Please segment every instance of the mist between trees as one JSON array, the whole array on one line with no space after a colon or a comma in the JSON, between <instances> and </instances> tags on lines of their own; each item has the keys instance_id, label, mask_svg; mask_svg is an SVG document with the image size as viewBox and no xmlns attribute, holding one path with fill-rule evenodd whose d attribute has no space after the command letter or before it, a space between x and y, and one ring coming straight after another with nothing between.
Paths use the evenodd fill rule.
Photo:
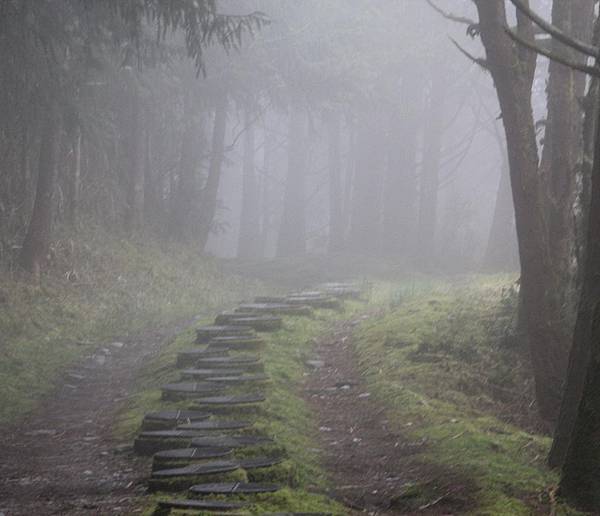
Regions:
<instances>
[{"instance_id":1,"label":"mist between trees","mask_svg":"<svg viewBox=\"0 0 600 516\"><path fill-rule=\"evenodd\" d=\"M535 20L501 0L459 0L432 2L417 0L238 0L183 2L136 0L129 2L62 0L56 2L5 0L0 5L0 259L9 269L21 268L37 276L52 266L54 237L58 234L74 239L96 227L126 239L187 242L201 253L252 261L321 255L369 257L388 260L408 270L442 273L520 271L519 331L531 354L539 413L552 429L559 418L583 274L590 203L596 115L595 81L574 68L541 58L524 44L539 44L543 51L581 68L592 55L551 36ZM595 1L537 0L530 6L561 30L591 44L594 40ZM552 463L563 464L579 398L576 393L556 442ZM506 33L512 27L520 43Z\"/></svg>"}]
</instances>

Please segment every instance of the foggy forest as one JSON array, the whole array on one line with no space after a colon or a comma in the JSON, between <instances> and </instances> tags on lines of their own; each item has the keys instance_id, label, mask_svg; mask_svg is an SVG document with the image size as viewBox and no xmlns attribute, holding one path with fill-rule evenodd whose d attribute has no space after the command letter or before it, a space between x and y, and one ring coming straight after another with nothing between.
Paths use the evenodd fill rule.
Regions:
<instances>
[{"instance_id":1,"label":"foggy forest","mask_svg":"<svg viewBox=\"0 0 600 516\"><path fill-rule=\"evenodd\" d=\"M0 516L87 515L569 515L600 514L600 68L600 7L597 0L0 0Z\"/></svg>"}]
</instances>

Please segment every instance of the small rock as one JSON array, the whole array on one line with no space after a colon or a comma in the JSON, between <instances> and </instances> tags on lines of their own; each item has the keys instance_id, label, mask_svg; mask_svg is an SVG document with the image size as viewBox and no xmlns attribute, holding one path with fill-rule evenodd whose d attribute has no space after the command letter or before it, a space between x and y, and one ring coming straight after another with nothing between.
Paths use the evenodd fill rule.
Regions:
<instances>
[{"instance_id":1,"label":"small rock","mask_svg":"<svg viewBox=\"0 0 600 516\"><path fill-rule=\"evenodd\" d=\"M95 361L98 365L103 366L106 362L106 356L104 355L94 355L94 359Z\"/></svg>"},{"instance_id":2,"label":"small rock","mask_svg":"<svg viewBox=\"0 0 600 516\"><path fill-rule=\"evenodd\" d=\"M319 360L315 359L316 360L310 360L306 361L306 365L315 369L319 369L325 366L325 362L323 360Z\"/></svg>"},{"instance_id":3,"label":"small rock","mask_svg":"<svg viewBox=\"0 0 600 516\"><path fill-rule=\"evenodd\" d=\"M87 476L88 476L93 474L94 473L90 470L86 470L82 473Z\"/></svg>"},{"instance_id":4,"label":"small rock","mask_svg":"<svg viewBox=\"0 0 600 516\"><path fill-rule=\"evenodd\" d=\"M114 342L110 344L112 345L111 346L115 348L119 349L123 348L124 344L125 343L119 342Z\"/></svg>"},{"instance_id":5,"label":"small rock","mask_svg":"<svg viewBox=\"0 0 600 516\"><path fill-rule=\"evenodd\" d=\"M370 397L370 393L366 392L367 393L362 393L358 395L358 398L362 399Z\"/></svg>"},{"instance_id":6,"label":"small rock","mask_svg":"<svg viewBox=\"0 0 600 516\"><path fill-rule=\"evenodd\" d=\"M333 430L329 427L323 426L319 428L319 431L324 432L330 432Z\"/></svg>"}]
</instances>

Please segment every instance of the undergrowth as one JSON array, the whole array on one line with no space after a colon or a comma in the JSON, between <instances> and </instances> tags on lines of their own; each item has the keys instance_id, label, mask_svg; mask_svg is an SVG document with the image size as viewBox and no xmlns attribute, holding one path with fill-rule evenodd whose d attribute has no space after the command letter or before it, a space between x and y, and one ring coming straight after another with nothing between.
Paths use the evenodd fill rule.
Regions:
<instances>
[{"instance_id":1,"label":"undergrowth","mask_svg":"<svg viewBox=\"0 0 600 516\"><path fill-rule=\"evenodd\" d=\"M391 289L389 284L378 289L380 303L387 298L387 308L382 316L368 320L356 333L354 339L362 374L378 400L387 408L390 419L416 452L407 460L406 469L423 470L423 477L398 497L398 508L412 510L429 502L466 498L475 506L471 513L479 515L526 515L550 510L549 488L557 482L557 476L544 466L551 439L538 432L527 354L513 334L516 293L512 279L507 277L469 277L454 281L420 282ZM558 507L557 514L568 513L567 509Z\"/></svg>"},{"instance_id":2,"label":"undergrowth","mask_svg":"<svg viewBox=\"0 0 600 516\"><path fill-rule=\"evenodd\" d=\"M100 233L78 238L77 243L67 239L57 241L53 247L53 260L50 270L37 282L6 269L0 270L0 351L0 424L14 421L34 408L41 398L50 392L63 372L78 359L109 339L122 338L148 328L153 328L203 312L208 313L265 290L259 282L245 280L238 276L224 272L216 260L201 256L191 248L172 244L162 246L155 242L118 240Z\"/></svg>"}]
</instances>

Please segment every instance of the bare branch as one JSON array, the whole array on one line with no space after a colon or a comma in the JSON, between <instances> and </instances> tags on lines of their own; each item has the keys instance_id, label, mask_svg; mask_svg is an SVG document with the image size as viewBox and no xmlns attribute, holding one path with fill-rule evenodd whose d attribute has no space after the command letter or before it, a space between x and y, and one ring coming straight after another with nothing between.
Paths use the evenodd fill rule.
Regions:
<instances>
[{"instance_id":1,"label":"bare branch","mask_svg":"<svg viewBox=\"0 0 600 516\"><path fill-rule=\"evenodd\" d=\"M575 62L556 54L547 49L541 47L522 38L508 28L504 29L511 39L526 48L534 52L573 69L595 77L600 77L600 68L597 66L591 66Z\"/></svg>"},{"instance_id":2,"label":"bare branch","mask_svg":"<svg viewBox=\"0 0 600 516\"><path fill-rule=\"evenodd\" d=\"M486 70L489 70L489 66L486 60L482 58L478 58L474 56L461 46L457 41L450 37L449 38L459 51L469 59Z\"/></svg>"},{"instance_id":3,"label":"bare branch","mask_svg":"<svg viewBox=\"0 0 600 516\"><path fill-rule=\"evenodd\" d=\"M582 53L595 58L600 57L600 48L582 41L567 34L552 24L546 21L531 9L521 0L510 0L514 6L538 26L564 44Z\"/></svg>"},{"instance_id":4,"label":"bare branch","mask_svg":"<svg viewBox=\"0 0 600 516\"><path fill-rule=\"evenodd\" d=\"M455 15L447 12L443 10L439 7L431 0L425 0L430 6L433 9L439 14L445 18L449 20L454 22L471 26L478 25L475 21L465 17Z\"/></svg>"}]
</instances>

